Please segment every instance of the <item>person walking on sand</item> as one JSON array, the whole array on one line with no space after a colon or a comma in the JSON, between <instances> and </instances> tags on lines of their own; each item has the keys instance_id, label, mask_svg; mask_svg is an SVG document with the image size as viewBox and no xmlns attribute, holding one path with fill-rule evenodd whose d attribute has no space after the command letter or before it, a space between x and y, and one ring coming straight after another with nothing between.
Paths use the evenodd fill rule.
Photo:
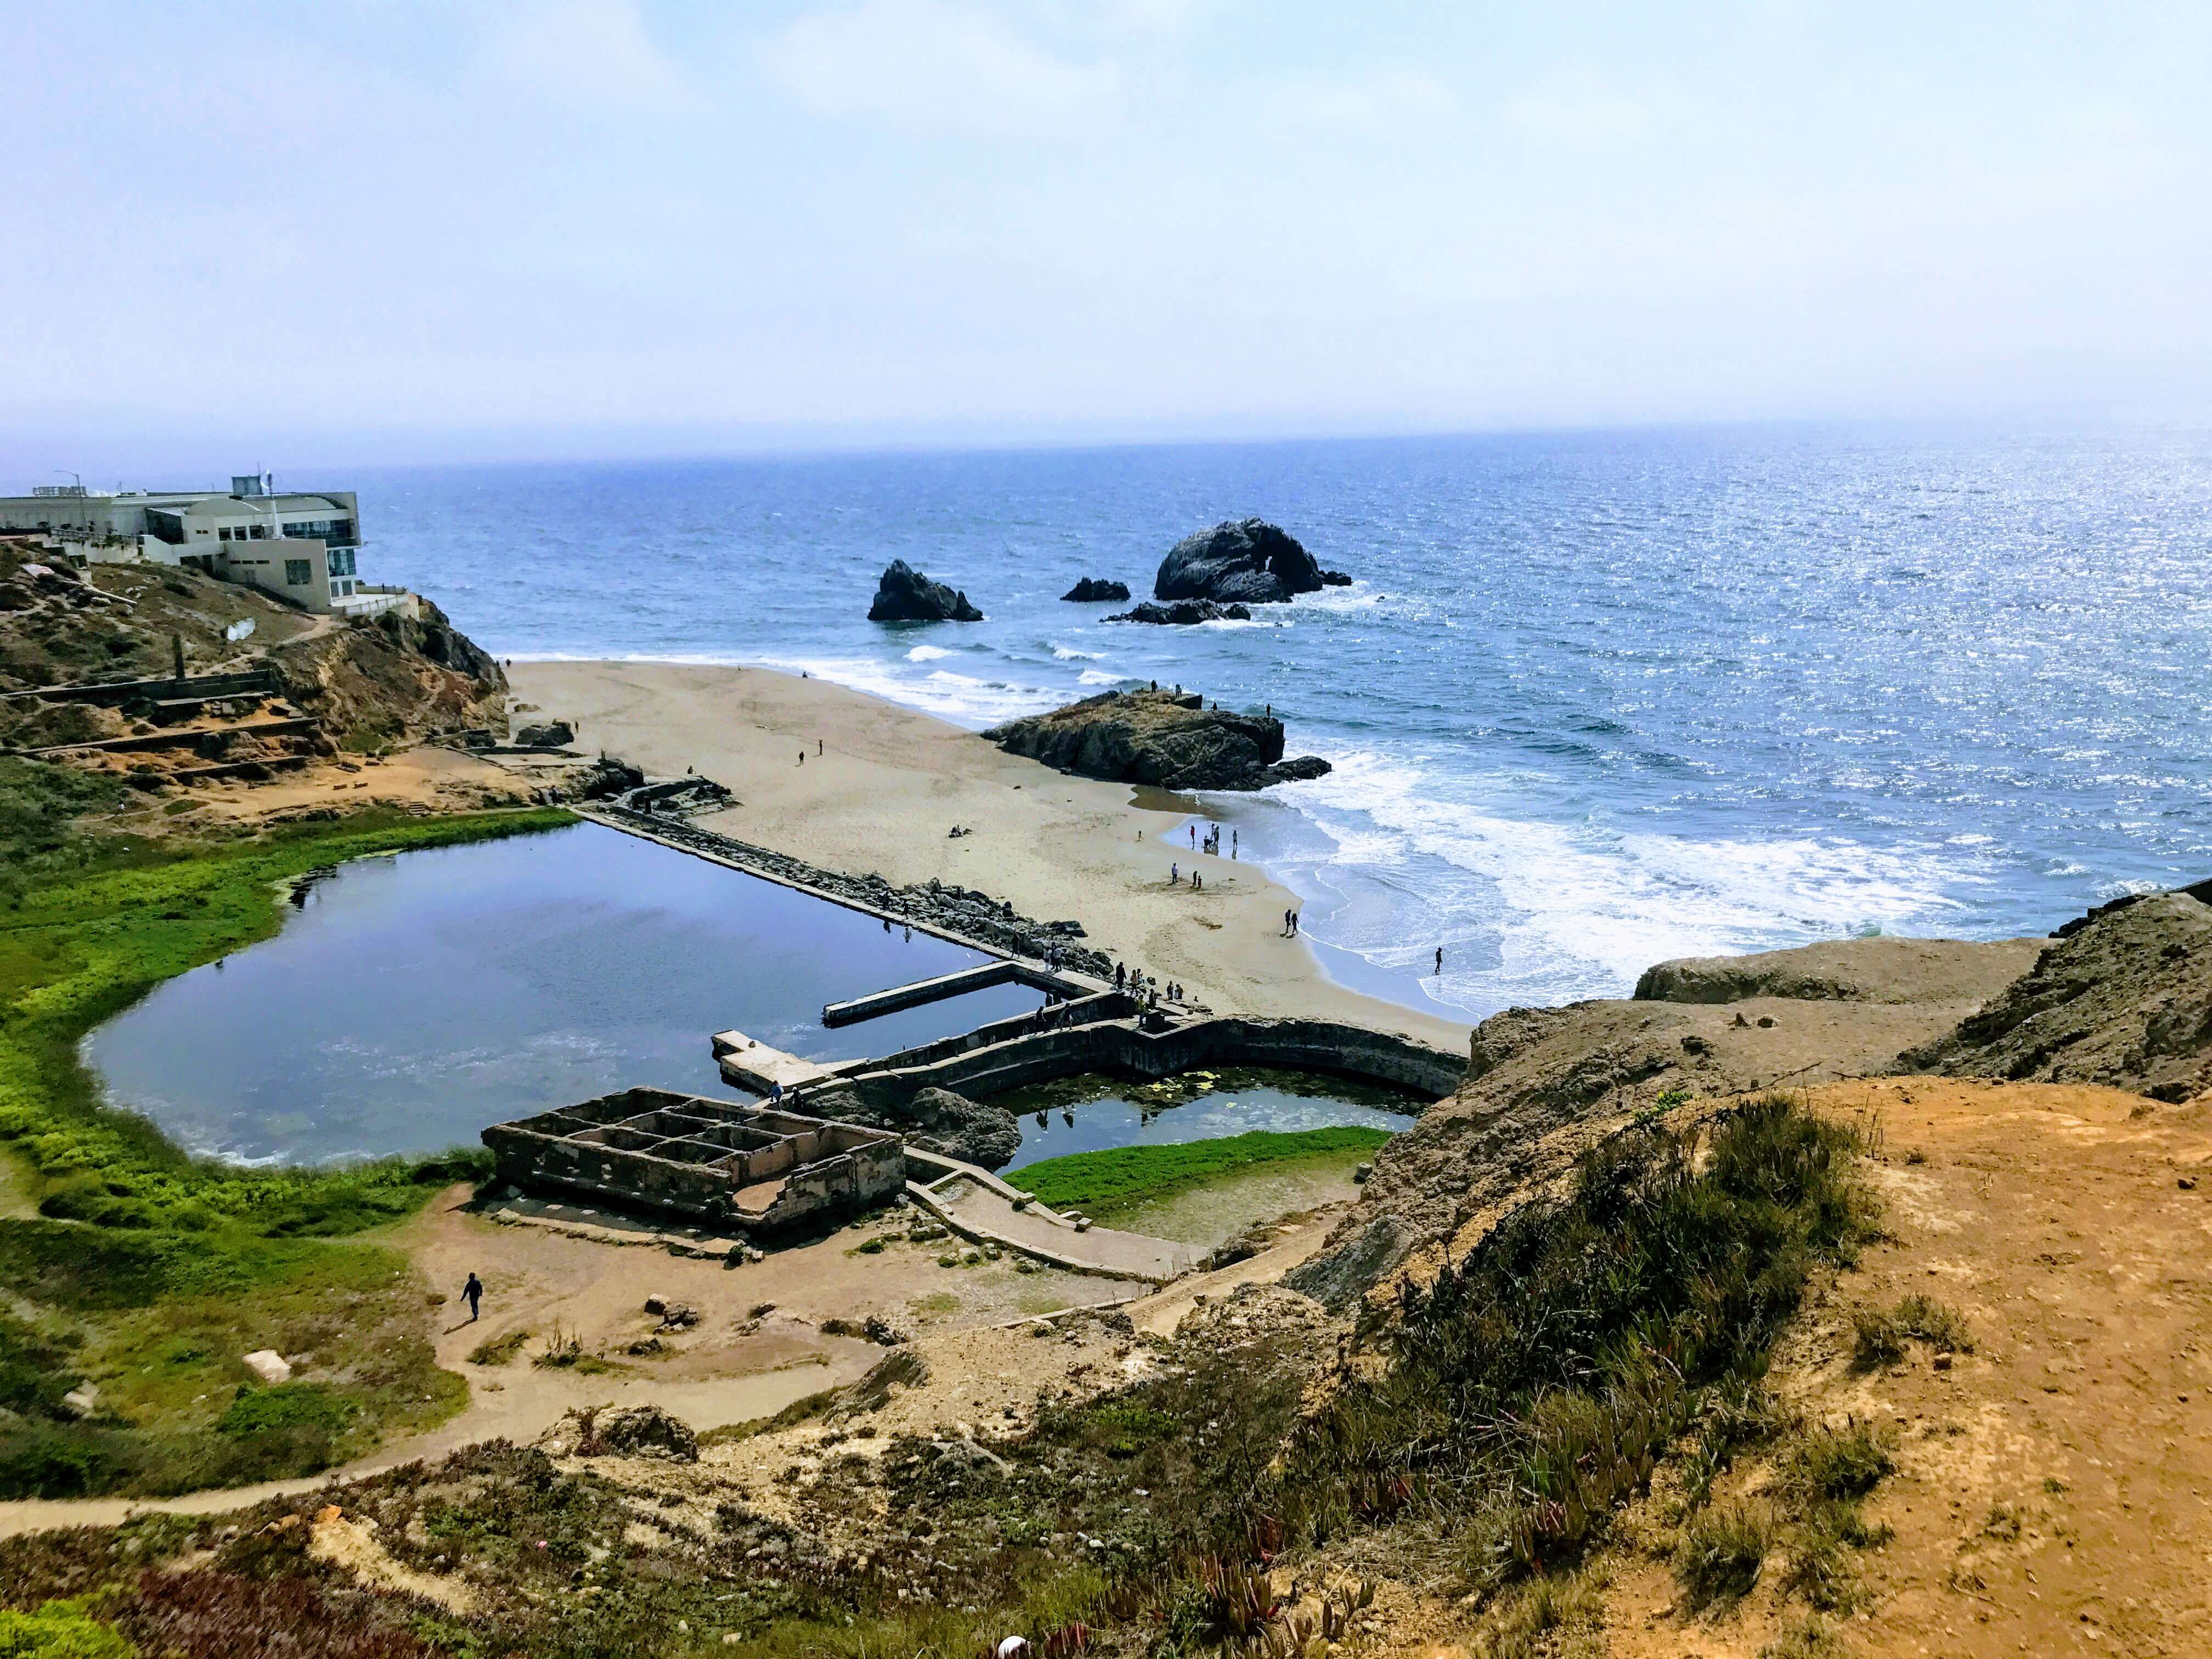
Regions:
<instances>
[{"instance_id":1,"label":"person walking on sand","mask_svg":"<svg viewBox=\"0 0 2212 1659\"><path fill-rule=\"evenodd\" d=\"M480 1305L484 1288L477 1273L471 1270L463 1288L462 1294L470 1305L470 1322L476 1322L480 1316Z\"/></svg>"},{"instance_id":2,"label":"person walking on sand","mask_svg":"<svg viewBox=\"0 0 2212 1659\"><path fill-rule=\"evenodd\" d=\"M817 757L824 753L823 744L823 740L817 738Z\"/></svg>"},{"instance_id":3,"label":"person walking on sand","mask_svg":"<svg viewBox=\"0 0 2212 1659\"><path fill-rule=\"evenodd\" d=\"M803 747L798 752L798 764L802 767L805 757Z\"/></svg>"},{"instance_id":4,"label":"person walking on sand","mask_svg":"<svg viewBox=\"0 0 2212 1659\"><path fill-rule=\"evenodd\" d=\"M1293 937L1297 937L1301 930L1301 921L1300 913L1293 909L1291 917L1291 933Z\"/></svg>"}]
</instances>

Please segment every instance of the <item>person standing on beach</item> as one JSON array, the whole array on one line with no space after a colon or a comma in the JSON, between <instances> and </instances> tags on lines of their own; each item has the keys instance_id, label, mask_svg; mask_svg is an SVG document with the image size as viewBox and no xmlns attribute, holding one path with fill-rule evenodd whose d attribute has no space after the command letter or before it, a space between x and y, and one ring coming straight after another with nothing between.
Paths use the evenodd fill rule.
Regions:
<instances>
[{"instance_id":1,"label":"person standing on beach","mask_svg":"<svg viewBox=\"0 0 2212 1659\"><path fill-rule=\"evenodd\" d=\"M1196 844L1196 835L1194 823L1188 827L1189 843L1194 851Z\"/></svg>"},{"instance_id":2,"label":"person standing on beach","mask_svg":"<svg viewBox=\"0 0 2212 1659\"><path fill-rule=\"evenodd\" d=\"M1171 870L1170 884L1178 884L1180 878L1179 864L1171 863Z\"/></svg>"},{"instance_id":3,"label":"person standing on beach","mask_svg":"<svg viewBox=\"0 0 2212 1659\"><path fill-rule=\"evenodd\" d=\"M803 747L798 752L798 764L802 767L805 757Z\"/></svg>"},{"instance_id":4,"label":"person standing on beach","mask_svg":"<svg viewBox=\"0 0 2212 1659\"><path fill-rule=\"evenodd\" d=\"M1291 913L1291 933L1294 937L1297 936L1300 931L1301 924L1300 914L1294 909Z\"/></svg>"},{"instance_id":5,"label":"person standing on beach","mask_svg":"<svg viewBox=\"0 0 2212 1659\"><path fill-rule=\"evenodd\" d=\"M1434 968L1434 974L1437 976L1441 976L1443 957L1443 949L1439 946L1435 950Z\"/></svg>"},{"instance_id":6,"label":"person standing on beach","mask_svg":"<svg viewBox=\"0 0 2212 1659\"><path fill-rule=\"evenodd\" d=\"M471 1308L470 1322L475 1322L480 1318L480 1305L484 1288L477 1273L471 1271L461 1293Z\"/></svg>"},{"instance_id":7,"label":"person standing on beach","mask_svg":"<svg viewBox=\"0 0 2212 1659\"><path fill-rule=\"evenodd\" d=\"M1232 836L1231 855L1232 860L1237 860L1238 855L1239 836L1238 831L1232 828Z\"/></svg>"},{"instance_id":8,"label":"person standing on beach","mask_svg":"<svg viewBox=\"0 0 2212 1659\"><path fill-rule=\"evenodd\" d=\"M821 756L824 752L823 746L823 741L817 738L817 756Z\"/></svg>"}]
</instances>

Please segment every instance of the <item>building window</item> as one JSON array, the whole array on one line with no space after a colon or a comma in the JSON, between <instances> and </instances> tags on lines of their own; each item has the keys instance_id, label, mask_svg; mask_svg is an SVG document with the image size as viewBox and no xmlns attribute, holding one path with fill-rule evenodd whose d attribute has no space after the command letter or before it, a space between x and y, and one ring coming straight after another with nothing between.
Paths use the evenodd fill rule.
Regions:
<instances>
[{"instance_id":1,"label":"building window","mask_svg":"<svg viewBox=\"0 0 2212 1659\"><path fill-rule=\"evenodd\" d=\"M356 553L353 550L332 548L327 553L329 573L334 576L357 574Z\"/></svg>"},{"instance_id":2,"label":"building window","mask_svg":"<svg viewBox=\"0 0 2212 1659\"><path fill-rule=\"evenodd\" d=\"M286 581L288 585L305 585L311 580L311 568L309 560L288 558L285 562Z\"/></svg>"}]
</instances>

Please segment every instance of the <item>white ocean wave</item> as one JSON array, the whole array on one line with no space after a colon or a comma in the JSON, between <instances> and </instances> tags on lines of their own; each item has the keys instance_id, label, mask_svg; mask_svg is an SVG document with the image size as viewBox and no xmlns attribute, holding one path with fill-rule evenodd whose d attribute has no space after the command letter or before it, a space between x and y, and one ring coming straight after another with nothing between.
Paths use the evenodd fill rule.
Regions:
<instances>
[{"instance_id":1,"label":"white ocean wave","mask_svg":"<svg viewBox=\"0 0 2212 1659\"><path fill-rule=\"evenodd\" d=\"M1055 644L1051 647L1052 655L1057 659L1064 661L1084 660L1102 660L1103 653L1087 652L1064 646Z\"/></svg>"},{"instance_id":2,"label":"white ocean wave","mask_svg":"<svg viewBox=\"0 0 2212 1659\"><path fill-rule=\"evenodd\" d=\"M948 658L954 654L950 649L927 645L921 645L914 647L905 653L907 660L916 662L924 662Z\"/></svg>"},{"instance_id":3,"label":"white ocean wave","mask_svg":"<svg viewBox=\"0 0 2212 1659\"><path fill-rule=\"evenodd\" d=\"M1644 967L1668 957L1773 948L1873 930L1911 932L1961 907L1955 890L1987 878L1962 849L1876 848L1842 836L1705 838L1514 816L1508 788L1489 793L1403 761L1359 753L1340 760L1332 774L1284 796L1325 832L1334 849L1304 872L1336 901L1309 922L1316 938L1394 971L1423 971L1437 944L1447 947L1447 974L1434 988L1438 999L1472 1009L1624 993Z\"/></svg>"},{"instance_id":4,"label":"white ocean wave","mask_svg":"<svg viewBox=\"0 0 2212 1659\"><path fill-rule=\"evenodd\" d=\"M981 729L1023 714L1042 712L1066 700L1049 688L981 678L940 669L920 675L906 667L903 657L892 664L865 657L770 658L761 665L789 672L804 672L972 729Z\"/></svg>"},{"instance_id":5,"label":"white ocean wave","mask_svg":"<svg viewBox=\"0 0 2212 1659\"><path fill-rule=\"evenodd\" d=\"M1108 671L1085 670L1079 675L1079 684L1086 686L1112 686L1124 683L1129 677Z\"/></svg>"}]
</instances>

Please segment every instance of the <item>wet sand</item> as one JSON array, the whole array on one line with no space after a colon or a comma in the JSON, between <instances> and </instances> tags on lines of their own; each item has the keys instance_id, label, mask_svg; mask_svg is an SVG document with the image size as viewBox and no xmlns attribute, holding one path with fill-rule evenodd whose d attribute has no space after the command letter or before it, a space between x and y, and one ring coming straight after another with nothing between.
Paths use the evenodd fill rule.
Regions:
<instances>
[{"instance_id":1,"label":"wet sand","mask_svg":"<svg viewBox=\"0 0 2212 1659\"><path fill-rule=\"evenodd\" d=\"M908 884L935 878L1004 897L1031 917L1081 921L1096 947L1172 981L1218 1012L1341 1018L1464 1051L1468 1024L1364 995L1330 982L1304 941L1283 937L1283 913L1297 901L1255 866L1191 853L1158 838L1198 809L1125 786L1064 775L941 720L840 686L769 670L619 662L518 663L508 672L519 700L578 725L576 747L617 754L656 775L682 775L688 766L733 788L741 805L699 821L703 826L823 866ZM1205 891L1169 883L1170 864L1205 872Z\"/></svg>"}]
</instances>

